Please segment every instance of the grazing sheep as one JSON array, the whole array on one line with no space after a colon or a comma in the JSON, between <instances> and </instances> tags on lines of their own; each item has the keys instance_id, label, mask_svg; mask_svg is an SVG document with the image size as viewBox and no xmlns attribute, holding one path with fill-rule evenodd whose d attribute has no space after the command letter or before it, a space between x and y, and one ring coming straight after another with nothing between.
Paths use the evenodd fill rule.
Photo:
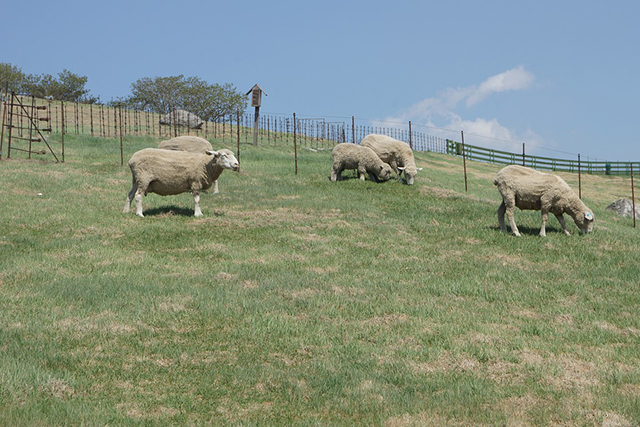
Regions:
<instances>
[{"instance_id":1,"label":"grazing sheep","mask_svg":"<svg viewBox=\"0 0 640 427\"><path fill-rule=\"evenodd\" d=\"M205 153L209 150L213 150L212 145L206 139L195 136L181 136L159 142L158 148L162 149L178 151L184 151L201 153Z\"/></svg>"},{"instance_id":2,"label":"grazing sheep","mask_svg":"<svg viewBox=\"0 0 640 427\"><path fill-rule=\"evenodd\" d=\"M209 189L225 169L237 170L239 163L231 151L224 149L216 151L209 150L205 153L195 153L148 148L134 153L128 163L132 173L132 188L128 194L126 203L123 212L128 213L135 194L136 210L136 215L143 217L142 208L142 198L149 192L164 196L179 194L190 191L194 197L195 209L195 217L203 216L199 205L200 191Z\"/></svg>"},{"instance_id":3,"label":"grazing sheep","mask_svg":"<svg viewBox=\"0 0 640 427\"><path fill-rule=\"evenodd\" d=\"M391 177L392 171L390 166L382 161L370 148L348 143L340 143L334 147L332 152L333 164L331 175L331 181L342 180L341 174L344 169L356 169L362 181L365 181L365 174L368 174L371 180L375 182L386 181Z\"/></svg>"},{"instance_id":4,"label":"grazing sheep","mask_svg":"<svg viewBox=\"0 0 640 427\"><path fill-rule=\"evenodd\" d=\"M177 151L185 151L199 153L205 153L210 150L214 150L212 146L206 139L195 136L179 136L181 137L176 137L169 140L161 141L157 147L161 149ZM213 194L219 194L219 189L218 180L216 179L213 184Z\"/></svg>"},{"instance_id":5,"label":"grazing sheep","mask_svg":"<svg viewBox=\"0 0 640 427\"><path fill-rule=\"evenodd\" d=\"M563 179L555 175L541 172L521 166L513 165L504 168L497 173L494 182L502 196L503 200L497 211L500 228L503 232L507 232L504 217L505 211L512 231L518 237L520 234L514 220L514 210L516 206L522 210L541 210L542 224L539 235L543 237L546 236L546 224L549 212L553 213L560 223L566 235L570 235L564 220L563 213L567 213L573 218L581 233L587 233L593 230L594 217L593 213L580 199Z\"/></svg>"},{"instance_id":6,"label":"grazing sheep","mask_svg":"<svg viewBox=\"0 0 640 427\"><path fill-rule=\"evenodd\" d=\"M422 168L417 168L412 150L407 143L395 139L384 135L373 134L369 134L359 143L363 146L371 148L379 157L384 162L390 165L396 173L399 181L403 182L402 173L404 173L404 182L409 185L414 184L414 179L418 171L422 170Z\"/></svg>"}]
</instances>

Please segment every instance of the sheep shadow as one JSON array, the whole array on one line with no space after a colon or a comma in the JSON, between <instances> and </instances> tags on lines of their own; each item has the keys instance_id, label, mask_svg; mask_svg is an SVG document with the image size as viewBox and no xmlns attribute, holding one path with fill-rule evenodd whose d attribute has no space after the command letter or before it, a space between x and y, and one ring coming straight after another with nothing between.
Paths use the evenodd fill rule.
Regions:
<instances>
[{"instance_id":1,"label":"sheep shadow","mask_svg":"<svg viewBox=\"0 0 640 427\"><path fill-rule=\"evenodd\" d=\"M195 212L194 209L183 208L172 205L168 206L164 206L150 209L144 211L143 214L146 216L169 216L173 215L184 216L193 216Z\"/></svg>"},{"instance_id":2,"label":"sheep shadow","mask_svg":"<svg viewBox=\"0 0 640 427\"><path fill-rule=\"evenodd\" d=\"M172 205L157 207L142 211L145 216L178 216L193 217L195 213L194 209L179 207ZM219 217L224 215L223 213L212 210L209 211L205 210L203 212L205 217Z\"/></svg>"},{"instance_id":3,"label":"sheep shadow","mask_svg":"<svg viewBox=\"0 0 640 427\"><path fill-rule=\"evenodd\" d=\"M540 227L522 226L518 225L518 229L521 235L525 235L538 236L540 232ZM550 226L547 223L546 230L547 235L555 233L564 234L564 233L561 227ZM490 229L499 232L501 231L499 225L493 225L488 227ZM507 224L507 235L513 235L511 228Z\"/></svg>"},{"instance_id":4,"label":"sheep shadow","mask_svg":"<svg viewBox=\"0 0 640 427\"><path fill-rule=\"evenodd\" d=\"M360 177L355 173L352 174L343 172L342 176L340 180L336 180L335 182L349 181L354 180L360 180ZM380 184L391 181L393 179L390 179L386 181L380 181L376 179L372 180L369 176L370 175L366 175L366 179L365 180L366 182L370 182L378 184ZM331 181L331 176L327 176L327 180Z\"/></svg>"}]
</instances>

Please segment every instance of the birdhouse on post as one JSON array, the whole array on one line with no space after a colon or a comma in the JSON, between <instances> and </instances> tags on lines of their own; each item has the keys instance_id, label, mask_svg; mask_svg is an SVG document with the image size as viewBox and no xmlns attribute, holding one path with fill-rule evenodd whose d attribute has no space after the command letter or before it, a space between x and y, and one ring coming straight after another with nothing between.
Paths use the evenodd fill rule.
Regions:
<instances>
[{"instance_id":1,"label":"birdhouse on post","mask_svg":"<svg viewBox=\"0 0 640 427\"><path fill-rule=\"evenodd\" d=\"M257 147L257 141L259 121L259 111L261 104L261 99L263 91L261 87L257 83L245 94L247 95L251 94L251 106L255 108L254 120L254 124L253 145ZM264 92L265 96L268 95Z\"/></svg>"}]
</instances>

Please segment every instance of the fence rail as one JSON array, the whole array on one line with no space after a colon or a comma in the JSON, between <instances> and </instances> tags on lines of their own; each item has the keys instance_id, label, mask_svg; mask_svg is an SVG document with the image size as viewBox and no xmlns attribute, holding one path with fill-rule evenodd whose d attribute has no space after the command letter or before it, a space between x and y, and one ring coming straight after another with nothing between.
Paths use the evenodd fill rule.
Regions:
<instances>
[{"instance_id":1,"label":"fence rail","mask_svg":"<svg viewBox=\"0 0 640 427\"><path fill-rule=\"evenodd\" d=\"M598 161L589 161L562 159L514 153L464 144L464 154L467 159L484 162L509 165L514 164L518 164L536 169L563 172L577 173L578 171L590 174L619 175L630 175L632 170L632 164L635 171L640 170L640 162ZM452 155L462 156L463 152L462 143L447 139L447 148L446 153Z\"/></svg>"}]
</instances>

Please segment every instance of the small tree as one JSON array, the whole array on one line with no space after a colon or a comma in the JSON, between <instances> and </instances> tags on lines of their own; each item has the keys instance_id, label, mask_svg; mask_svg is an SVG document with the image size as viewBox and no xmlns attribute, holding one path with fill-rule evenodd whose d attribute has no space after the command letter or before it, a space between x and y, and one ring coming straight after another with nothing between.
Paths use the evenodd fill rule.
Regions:
<instances>
[{"instance_id":1,"label":"small tree","mask_svg":"<svg viewBox=\"0 0 640 427\"><path fill-rule=\"evenodd\" d=\"M0 63L0 90L4 90L11 91L18 93L22 92L23 88L26 78L25 74L21 70L21 69L8 63Z\"/></svg>"},{"instance_id":2,"label":"small tree","mask_svg":"<svg viewBox=\"0 0 640 427\"><path fill-rule=\"evenodd\" d=\"M138 108L146 109L163 114L169 113L174 108L187 110L197 115L204 120L216 120L225 115L231 114L239 110L243 111L246 105L246 99L232 85L226 84L222 86L217 84L210 84L196 77L185 78L183 75L168 77L142 78L132 84L132 96L127 100L128 104Z\"/></svg>"},{"instance_id":3,"label":"small tree","mask_svg":"<svg viewBox=\"0 0 640 427\"><path fill-rule=\"evenodd\" d=\"M146 109L163 114L170 112L174 108L182 108L181 101L181 94L184 93L186 86L184 80L184 75L169 77L142 78L132 84L132 96L126 100L128 104L141 109Z\"/></svg>"},{"instance_id":4,"label":"small tree","mask_svg":"<svg viewBox=\"0 0 640 427\"><path fill-rule=\"evenodd\" d=\"M78 102L84 99L97 99L88 97L90 91L85 88L88 78L85 76L80 76L65 69L58 74L58 80L49 74L35 75L29 75L25 77L25 82L23 86L24 92L30 95L42 98L47 97L51 97L55 99L70 102Z\"/></svg>"}]
</instances>

